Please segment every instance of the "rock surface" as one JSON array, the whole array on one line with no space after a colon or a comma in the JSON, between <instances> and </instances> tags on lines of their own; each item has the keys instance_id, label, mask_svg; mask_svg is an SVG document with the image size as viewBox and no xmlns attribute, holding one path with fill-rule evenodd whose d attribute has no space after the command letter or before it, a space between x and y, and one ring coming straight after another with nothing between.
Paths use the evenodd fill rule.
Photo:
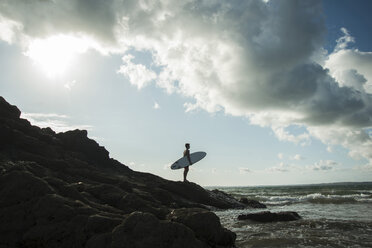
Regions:
<instances>
[{"instance_id":1,"label":"rock surface","mask_svg":"<svg viewBox=\"0 0 372 248\"><path fill-rule=\"evenodd\" d=\"M267 208L267 206L266 205L259 202L255 200L245 198L241 198L239 201L239 202L244 204L246 206L252 208Z\"/></svg>"},{"instance_id":2,"label":"rock surface","mask_svg":"<svg viewBox=\"0 0 372 248\"><path fill-rule=\"evenodd\" d=\"M222 227L217 216L208 210L212 208L224 209L237 207L236 203L217 196L194 183L187 183L168 181L152 174L136 172L110 157L106 149L87 137L87 130L75 130L56 134L52 129L33 126L26 120L20 118L20 111L0 97L0 247L147 247L234 247L236 235Z\"/></svg>"},{"instance_id":3,"label":"rock surface","mask_svg":"<svg viewBox=\"0 0 372 248\"><path fill-rule=\"evenodd\" d=\"M213 213L209 211L202 209L195 208L189 209L182 208L173 210L167 217L169 220L183 224L193 230L198 238L211 245L227 246L235 241L236 235L230 231L222 227L220 223L219 218Z\"/></svg>"},{"instance_id":4,"label":"rock surface","mask_svg":"<svg viewBox=\"0 0 372 248\"><path fill-rule=\"evenodd\" d=\"M293 212L288 212L290 211L274 213L267 211L263 212L255 213L240 215L238 216L238 220L251 220L259 222L268 222L287 221L293 221L301 219L300 215L297 214L299 213Z\"/></svg>"}]
</instances>

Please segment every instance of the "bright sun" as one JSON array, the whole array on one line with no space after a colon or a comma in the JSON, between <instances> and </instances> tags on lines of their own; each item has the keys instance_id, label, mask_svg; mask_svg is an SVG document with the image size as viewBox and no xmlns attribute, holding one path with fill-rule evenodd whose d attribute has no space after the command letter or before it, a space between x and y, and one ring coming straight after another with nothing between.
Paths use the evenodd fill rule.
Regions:
<instances>
[{"instance_id":1,"label":"bright sun","mask_svg":"<svg viewBox=\"0 0 372 248\"><path fill-rule=\"evenodd\" d=\"M72 36L62 35L58 35L43 39L36 39L31 42L25 55L29 57L50 77L61 76L71 67L73 62L77 55L86 52L92 45L92 41L87 39L77 38Z\"/></svg>"}]
</instances>

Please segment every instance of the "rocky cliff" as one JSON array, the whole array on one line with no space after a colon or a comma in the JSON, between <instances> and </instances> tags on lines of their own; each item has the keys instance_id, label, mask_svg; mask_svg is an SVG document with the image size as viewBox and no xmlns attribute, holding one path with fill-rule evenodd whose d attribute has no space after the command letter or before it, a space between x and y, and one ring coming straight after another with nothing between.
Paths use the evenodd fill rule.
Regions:
<instances>
[{"instance_id":1,"label":"rocky cliff","mask_svg":"<svg viewBox=\"0 0 372 248\"><path fill-rule=\"evenodd\" d=\"M217 192L208 191L196 184L170 181L151 174L136 172L110 157L106 149L87 137L87 131L77 130L56 134L52 129L33 126L25 119L20 118L20 110L6 102L4 98L0 97L0 247L174 247L234 247L235 234L222 227L217 216L207 209L216 208L223 209L243 206L237 200L222 196Z\"/></svg>"}]
</instances>

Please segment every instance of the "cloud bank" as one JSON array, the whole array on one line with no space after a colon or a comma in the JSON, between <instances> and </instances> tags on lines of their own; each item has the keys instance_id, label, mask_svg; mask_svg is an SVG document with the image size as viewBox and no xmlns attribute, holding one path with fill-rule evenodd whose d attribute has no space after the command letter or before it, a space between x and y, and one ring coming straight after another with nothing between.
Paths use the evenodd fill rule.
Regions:
<instances>
[{"instance_id":1,"label":"cloud bank","mask_svg":"<svg viewBox=\"0 0 372 248\"><path fill-rule=\"evenodd\" d=\"M238 1L190 0L185 1L155 0L123 1L119 0L101 1L75 1L69 0L21 1L3 0L0 4L0 37L7 42L20 42L27 45L28 40L45 38L63 33L77 37L89 37L99 43L101 52L123 54L123 63L118 72L127 77L131 83L140 89L153 83L171 93L178 93L193 99L185 104L186 110L203 109L209 112L222 111L229 115L246 117L255 125L271 127L278 139L305 145L314 137L329 146L340 145L347 148L353 158L367 158L372 165L372 141L370 133L372 122L372 74L370 69L372 64L372 53L349 48L354 39L347 29L342 29L343 35L338 41L334 51L324 54L324 36L326 32L321 1L277 0L273 1L245 0ZM143 51L151 53L154 67L135 63L131 51ZM301 134L294 134L290 132L292 126L299 126L305 131Z\"/></svg>"},{"instance_id":2,"label":"cloud bank","mask_svg":"<svg viewBox=\"0 0 372 248\"><path fill-rule=\"evenodd\" d=\"M24 118L30 121L31 124L34 125L44 128L50 127L53 130L58 133L61 132L65 132L70 130L81 129L87 130L89 131L93 129L93 127L89 125L76 125L70 124L69 117L65 115L56 114L50 113L22 113L20 118Z\"/></svg>"}]
</instances>

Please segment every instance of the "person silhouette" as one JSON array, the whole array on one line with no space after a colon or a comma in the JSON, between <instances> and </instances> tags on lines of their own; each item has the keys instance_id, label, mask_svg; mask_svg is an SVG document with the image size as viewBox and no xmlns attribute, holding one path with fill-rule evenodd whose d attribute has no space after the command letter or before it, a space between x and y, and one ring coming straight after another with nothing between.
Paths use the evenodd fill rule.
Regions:
<instances>
[{"instance_id":1,"label":"person silhouette","mask_svg":"<svg viewBox=\"0 0 372 248\"><path fill-rule=\"evenodd\" d=\"M184 150L183 155L185 158L186 156L189 162L189 165L193 165L192 164L190 156L190 144L188 143L185 144L186 150ZM184 175L183 173L184 180L182 181L187 182L188 182L187 177L188 172L189 170L189 166L185 166L187 167L184 167Z\"/></svg>"}]
</instances>

